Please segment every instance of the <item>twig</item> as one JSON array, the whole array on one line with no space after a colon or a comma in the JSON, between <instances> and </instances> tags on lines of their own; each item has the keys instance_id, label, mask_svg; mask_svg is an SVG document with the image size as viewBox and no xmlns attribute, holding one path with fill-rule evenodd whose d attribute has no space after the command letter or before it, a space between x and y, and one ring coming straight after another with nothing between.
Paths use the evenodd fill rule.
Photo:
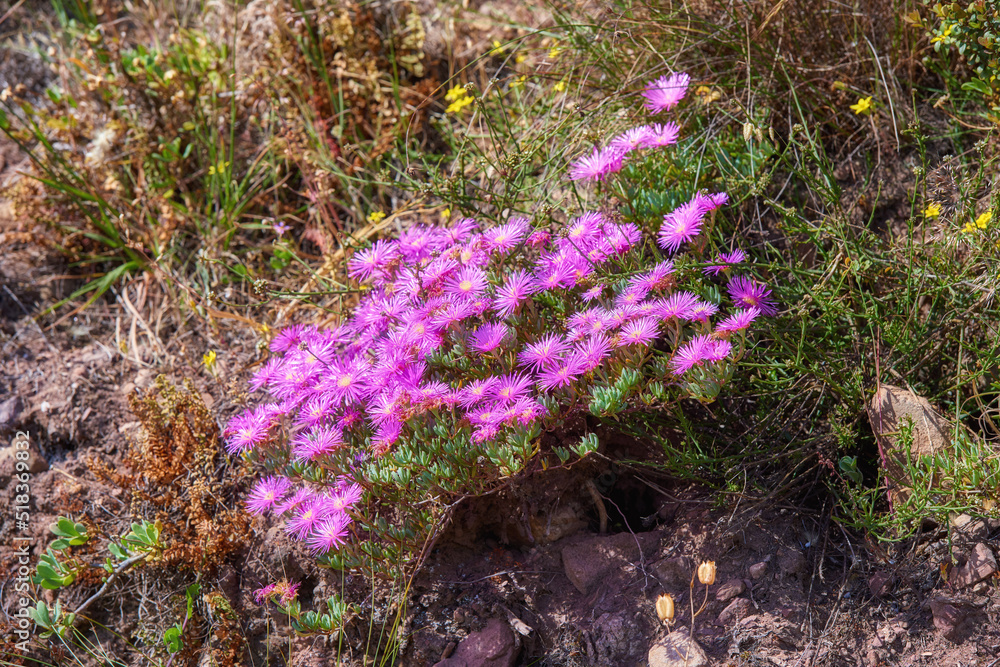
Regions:
<instances>
[{"instance_id":1,"label":"twig","mask_svg":"<svg viewBox=\"0 0 1000 667\"><path fill-rule=\"evenodd\" d=\"M146 558L150 554L146 553L141 553L133 556L121 563L110 575L98 591L80 605L74 612L75 617L74 624L77 622L83 612L104 593L117 578L121 574L137 562Z\"/></svg>"}]
</instances>

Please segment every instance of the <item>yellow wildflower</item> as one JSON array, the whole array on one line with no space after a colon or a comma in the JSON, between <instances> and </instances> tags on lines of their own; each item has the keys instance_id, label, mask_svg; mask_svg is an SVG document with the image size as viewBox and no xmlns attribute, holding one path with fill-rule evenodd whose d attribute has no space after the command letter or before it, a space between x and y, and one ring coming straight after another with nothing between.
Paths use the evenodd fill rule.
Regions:
<instances>
[{"instance_id":1,"label":"yellow wildflower","mask_svg":"<svg viewBox=\"0 0 1000 667\"><path fill-rule=\"evenodd\" d=\"M446 208L441 212L441 217L443 221L447 221L451 218L451 213L450 208Z\"/></svg>"},{"instance_id":2,"label":"yellow wildflower","mask_svg":"<svg viewBox=\"0 0 1000 667\"><path fill-rule=\"evenodd\" d=\"M550 50L548 56L552 59L557 59L560 54L562 49L557 46L553 46Z\"/></svg>"},{"instance_id":3,"label":"yellow wildflower","mask_svg":"<svg viewBox=\"0 0 1000 667\"><path fill-rule=\"evenodd\" d=\"M383 220L386 216L385 212L379 211L374 211L367 216L367 220L372 224L377 224Z\"/></svg>"},{"instance_id":4,"label":"yellow wildflower","mask_svg":"<svg viewBox=\"0 0 1000 667\"><path fill-rule=\"evenodd\" d=\"M225 173L231 162L223 160L219 160L218 164L209 166L208 171L208 175L221 175Z\"/></svg>"},{"instance_id":5,"label":"yellow wildflower","mask_svg":"<svg viewBox=\"0 0 1000 667\"><path fill-rule=\"evenodd\" d=\"M526 55L522 54L518 54L515 58L515 62L516 64L520 64L526 61L527 57Z\"/></svg>"},{"instance_id":6,"label":"yellow wildflower","mask_svg":"<svg viewBox=\"0 0 1000 667\"><path fill-rule=\"evenodd\" d=\"M926 218L935 218L939 216L942 210L940 204L934 203L930 203L926 208L923 213Z\"/></svg>"},{"instance_id":7,"label":"yellow wildflower","mask_svg":"<svg viewBox=\"0 0 1000 667\"><path fill-rule=\"evenodd\" d=\"M526 81L526 75L522 75L510 83L510 89L514 89L522 87Z\"/></svg>"},{"instance_id":8,"label":"yellow wildflower","mask_svg":"<svg viewBox=\"0 0 1000 667\"><path fill-rule=\"evenodd\" d=\"M500 54L503 52L504 48L499 40L493 40L492 44L492 48L489 55L495 56Z\"/></svg>"},{"instance_id":9,"label":"yellow wildflower","mask_svg":"<svg viewBox=\"0 0 1000 667\"><path fill-rule=\"evenodd\" d=\"M447 92L445 96L445 101L453 102L468 96L468 93L464 86L460 85L456 85Z\"/></svg>"},{"instance_id":10,"label":"yellow wildflower","mask_svg":"<svg viewBox=\"0 0 1000 667\"><path fill-rule=\"evenodd\" d=\"M454 101L447 107L446 112L452 114L458 113L465 107L473 103L475 99L470 96L460 98Z\"/></svg>"},{"instance_id":11,"label":"yellow wildflower","mask_svg":"<svg viewBox=\"0 0 1000 667\"><path fill-rule=\"evenodd\" d=\"M203 355L203 364L209 371L213 370L216 362L217 354L215 350L211 350Z\"/></svg>"},{"instance_id":12,"label":"yellow wildflower","mask_svg":"<svg viewBox=\"0 0 1000 667\"><path fill-rule=\"evenodd\" d=\"M561 92L565 90L567 86L566 80L561 80L552 87L555 92Z\"/></svg>"},{"instance_id":13,"label":"yellow wildflower","mask_svg":"<svg viewBox=\"0 0 1000 667\"><path fill-rule=\"evenodd\" d=\"M873 108L872 97L870 96L865 98L860 98L856 104L850 106L850 109L856 114L863 114L867 115L870 114Z\"/></svg>"}]
</instances>

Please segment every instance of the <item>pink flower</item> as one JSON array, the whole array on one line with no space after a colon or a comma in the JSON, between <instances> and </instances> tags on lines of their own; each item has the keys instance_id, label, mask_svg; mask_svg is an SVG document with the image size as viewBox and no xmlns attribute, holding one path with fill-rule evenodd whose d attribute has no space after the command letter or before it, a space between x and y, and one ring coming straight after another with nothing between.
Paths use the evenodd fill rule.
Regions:
<instances>
[{"instance_id":1,"label":"pink flower","mask_svg":"<svg viewBox=\"0 0 1000 667\"><path fill-rule=\"evenodd\" d=\"M291 485L290 481L283 477L269 476L257 481L247 499L245 505L248 511L253 514L261 515L275 506L289 489Z\"/></svg>"},{"instance_id":2,"label":"pink flower","mask_svg":"<svg viewBox=\"0 0 1000 667\"><path fill-rule=\"evenodd\" d=\"M338 513L320 522L309 536L306 543L316 555L327 553L336 549L347 541L348 528L352 521L350 517L343 513Z\"/></svg>"},{"instance_id":3,"label":"pink flower","mask_svg":"<svg viewBox=\"0 0 1000 667\"><path fill-rule=\"evenodd\" d=\"M485 354L494 350L500 346L509 332L507 326L501 323L492 322L484 324L478 328L470 338L470 347L481 354Z\"/></svg>"},{"instance_id":4,"label":"pink flower","mask_svg":"<svg viewBox=\"0 0 1000 667\"><path fill-rule=\"evenodd\" d=\"M582 293L581 298L586 302L592 301L601 297L604 289L604 285L598 284L593 287L587 290Z\"/></svg>"},{"instance_id":5,"label":"pink flower","mask_svg":"<svg viewBox=\"0 0 1000 667\"><path fill-rule=\"evenodd\" d=\"M658 309L657 316L664 321L671 319L689 319L689 313L691 309L698 301L697 296L689 292L681 291L672 294L664 299L658 301Z\"/></svg>"},{"instance_id":6,"label":"pink flower","mask_svg":"<svg viewBox=\"0 0 1000 667\"><path fill-rule=\"evenodd\" d=\"M295 436L292 441L292 454L300 461L312 460L335 451L344 445L342 434L338 431L321 426Z\"/></svg>"},{"instance_id":7,"label":"pink flower","mask_svg":"<svg viewBox=\"0 0 1000 667\"><path fill-rule=\"evenodd\" d=\"M498 316L505 318L515 313L521 303L529 297L536 289L534 278L527 272L520 269L511 273L507 278L503 286L497 289L494 306Z\"/></svg>"},{"instance_id":8,"label":"pink flower","mask_svg":"<svg viewBox=\"0 0 1000 667\"><path fill-rule=\"evenodd\" d=\"M649 130L646 138L646 142L645 146L650 148L659 147L665 147L676 143L679 136L679 129L677 125L671 122L661 124L655 124L648 126Z\"/></svg>"},{"instance_id":9,"label":"pink flower","mask_svg":"<svg viewBox=\"0 0 1000 667\"><path fill-rule=\"evenodd\" d=\"M695 238L700 231L705 212L697 200L697 198L681 205L664 217L664 223L659 233L658 243L660 247L671 252L676 252L682 244Z\"/></svg>"},{"instance_id":10,"label":"pink flower","mask_svg":"<svg viewBox=\"0 0 1000 667\"><path fill-rule=\"evenodd\" d=\"M399 254L397 243L384 240L378 240L370 248L356 253L348 262L348 275L363 282L368 280L376 274L387 271Z\"/></svg>"},{"instance_id":11,"label":"pink flower","mask_svg":"<svg viewBox=\"0 0 1000 667\"><path fill-rule=\"evenodd\" d=\"M620 332L618 338L617 346L622 347L633 345L649 345L657 338L658 334L657 325L655 320L651 318L640 318L640 319L625 323Z\"/></svg>"},{"instance_id":12,"label":"pink flower","mask_svg":"<svg viewBox=\"0 0 1000 667\"><path fill-rule=\"evenodd\" d=\"M760 310L756 308L750 308L737 311L716 325L715 332L717 335L730 333L748 328L755 318L760 314Z\"/></svg>"},{"instance_id":13,"label":"pink flower","mask_svg":"<svg viewBox=\"0 0 1000 667\"><path fill-rule=\"evenodd\" d=\"M645 125L628 130L612 139L609 145L610 148L621 151L623 154L627 154L633 150L647 146L651 138L651 128Z\"/></svg>"},{"instance_id":14,"label":"pink flower","mask_svg":"<svg viewBox=\"0 0 1000 667\"><path fill-rule=\"evenodd\" d=\"M570 165L570 180L604 180L607 176L620 170L623 163L624 155L618 150L610 147L603 149L594 149L592 153L578 159Z\"/></svg>"},{"instance_id":15,"label":"pink flower","mask_svg":"<svg viewBox=\"0 0 1000 667\"><path fill-rule=\"evenodd\" d=\"M527 396L532 386L532 380L530 376L526 374L503 375L493 392L494 397L501 401L509 403L516 401Z\"/></svg>"},{"instance_id":16,"label":"pink flower","mask_svg":"<svg viewBox=\"0 0 1000 667\"><path fill-rule=\"evenodd\" d=\"M585 372L583 360L578 352L574 352L557 364L542 371L538 377L539 390L548 391L570 385L574 380Z\"/></svg>"},{"instance_id":17,"label":"pink flower","mask_svg":"<svg viewBox=\"0 0 1000 667\"><path fill-rule=\"evenodd\" d=\"M686 313L685 318L691 321L699 320L705 322L713 315L718 312L718 306L709 302L699 300L690 307Z\"/></svg>"},{"instance_id":18,"label":"pink flower","mask_svg":"<svg viewBox=\"0 0 1000 667\"><path fill-rule=\"evenodd\" d=\"M741 249L737 249L729 253L721 253L717 256L715 265L704 267L703 272L708 275L717 275L731 266L743 262L746 258L745 254Z\"/></svg>"},{"instance_id":19,"label":"pink flower","mask_svg":"<svg viewBox=\"0 0 1000 667\"><path fill-rule=\"evenodd\" d=\"M283 352L293 348L298 345L307 329L304 325L297 324L285 328L279 333L275 337L271 342L269 347L272 352Z\"/></svg>"},{"instance_id":20,"label":"pink flower","mask_svg":"<svg viewBox=\"0 0 1000 667\"><path fill-rule=\"evenodd\" d=\"M600 366L605 358L609 355L612 347L611 342L605 335L599 334L585 339L574 347L581 360L584 372L588 372L594 370Z\"/></svg>"},{"instance_id":21,"label":"pink flower","mask_svg":"<svg viewBox=\"0 0 1000 667\"><path fill-rule=\"evenodd\" d=\"M299 510L295 517L288 521L285 529L287 533L296 537L297 539L302 540L309 534L317 523L323 518L322 511L322 505L315 500L310 500L300 506Z\"/></svg>"},{"instance_id":22,"label":"pink flower","mask_svg":"<svg viewBox=\"0 0 1000 667\"><path fill-rule=\"evenodd\" d=\"M706 335L692 337L686 344L679 348L671 362L674 374L681 375L685 373L696 365L702 365L706 360L712 341L710 337Z\"/></svg>"},{"instance_id":23,"label":"pink flower","mask_svg":"<svg viewBox=\"0 0 1000 667\"><path fill-rule=\"evenodd\" d=\"M249 451L268 438L271 421L268 415L259 409L255 410L248 409L229 422L225 432L228 436L226 443L226 449L231 454L241 454Z\"/></svg>"},{"instance_id":24,"label":"pink flower","mask_svg":"<svg viewBox=\"0 0 1000 667\"><path fill-rule=\"evenodd\" d=\"M685 95L690 79L686 73L676 73L669 75L664 75L648 84L642 95L646 98L645 107L653 114L673 108Z\"/></svg>"},{"instance_id":25,"label":"pink flower","mask_svg":"<svg viewBox=\"0 0 1000 667\"><path fill-rule=\"evenodd\" d=\"M526 346L519 356L519 363L535 371L550 367L559 362L561 353L570 347L559 334L549 334L538 341Z\"/></svg>"},{"instance_id":26,"label":"pink flower","mask_svg":"<svg viewBox=\"0 0 1000 667\"><path fill-rule=\"evenodd\" d=\"M657 264L648 272L635 276L628 281L628 289L643 289L647 292L654 289L660 289L668 286L670 282L670 277L674 271L673 261L665 261Z\"/></svg>"},{"instance_id":27,"label":"pink flower","mask_svg":"<svg viewBox=\"0 0 1000 667\"><path fill-rule=\"evenodd\" d=\"M771 297L771 290L764 285L744 276L736 276L728 283L727 290L736 305L743 308L754 308L758 309L763 316L775 316L778 311Z\"/></svg>"},{"instance_id":28,"label":"pink flower","mask_svg":"<svg viewBox=\"0 0 1000 667\"><path fill-rule=\"evenodd\" d=\"M464 266L455 277L450 280L446 288L448 293L461 297L472 299L481 295L485 290L488 284L485 272L481 268L474 266Z\"/></svg>"},{"instance_id":29,"label":"pink flower","mask_svg":"<svg viewBox=\"0 0 1000 667\"><path fill-rule=\"evenodd\" d=\"M483 233L483 237L486 242L487 246L491 251L506 252L516 247L525 236L530 229L530 221L526 218L516 218L511 220L507 223L488 230Z\"/></svg>"},{"instance_id":30,"label":"pink flower","mask_svg":"<svg viewBox=\"0 0 1000 667\"><path fill-rule=\"evenodd\" d=\"M492 396L495 389L501 380L495 376L490 376L484 379L472 381L467 388L462 389L458 402L462 406L467 408L475 405L489 396Z\"/></svg>"}]
</instances>

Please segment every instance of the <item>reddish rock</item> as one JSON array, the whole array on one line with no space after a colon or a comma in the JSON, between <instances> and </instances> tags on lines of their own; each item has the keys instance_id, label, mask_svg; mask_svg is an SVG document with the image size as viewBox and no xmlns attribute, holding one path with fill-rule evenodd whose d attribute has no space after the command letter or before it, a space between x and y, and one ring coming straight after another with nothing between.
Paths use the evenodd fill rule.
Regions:
<instances>
[{"instance_id":1,"label":"reddish rock","mask_svg":"<svg viewBox=\"0 0 1000 667\"><path fill-rule=\"evenodd\" d=\"M513 667L517 658L519 647L514 634L507 623L497 618L491 618L482 630L469 634L458 646L452 655L436 663L435 667Z\"/></svg>"},{"instance_id":2,"label":"reddish rock","mask_svg":"<svg viewBox=\"0 0 1000 667\"><path fill-rule=\"evenodd\" d=\"M881 597L888 593L895 581L894 575L885 571L877 571L868 579L869 590L874 597Z\"/></svg>"},{"instance_id":3,"label":"reddish rock","mask_svg":"<svg viewBox=\"0 0 1000 667\"><path fill-rule=\"evenodd\" d=\"M929 606L933 616L934 625L948 641L960 643L972 628L971 608L961 601L940 597L930 601Z\"/></svg>"},{"instance_id":4,"label":"reddish rock","mask_svg":"<svg viewBox=\"0 0 1000 667\"><path fill-rule=\"evenodd\" d=\"M659 543L658 533L643 533L635 535L628 533L620 533L611 536L596 535L567 547L562 550L562 559L566 575L577 589L582 593L586 593L611 570L640 560L640 555L649 556Z\"/></svg>"},{"instance_id":5,"label":"reddish rock","mask_svg":"<svg viewBox=\"0 0 1000 667\"><path fill-rule=\"evenodd\" d=\"M676 556L662 559L652 564L652 571L666 588L688 587L696 569L696 565L693 559L687 556Z\"/></svg>"},{"instance_id":6,"label":"reddish rock","mask_svg":"<svg viewBox=\"0 0 1000 667\"><path fill-rule=\"evenodd\" d=\"M965 588L973 585L993 575L998 569L996 560L992 552L987 545L981 543L976 545L971 555L964 564L953 569L949 576L949 582L957 588Z\"/></svg>"},{"instance_id":7,"label":"reddish rock","mask_svg":"<svg viewBox=\"0 0 1000 667\"><path fill-rule=\"evenodd\" d=\"M746 585L741 579L731 579L720 586L716 593L716 600L723 603L728 602L744 593L746 589Z\"/></svg>"},{"instance_id":8,"label":"reddish rock","mask_svg":"<svg viewBox=\"0 0 1000 667\"><path fill-rule=\"evenodd\" d=\"M785 577L798 576L804 574L807 568L807 561L804 555L800 551L783 549L778 552L778 565L782 575Z\"/></svg>"},{"instance_id":9,"label":"reddish rock","mask_svg":"<svg viewBox=\"0 0 1000 667\"><path fill-rule=\"evenodd\" d=\"M751 615L754 609L752 603L748 600L744 598L737 598L730 603L719 615L716 624L728 627L731 626L742 619Z\"/></svg>"}]
</instances>

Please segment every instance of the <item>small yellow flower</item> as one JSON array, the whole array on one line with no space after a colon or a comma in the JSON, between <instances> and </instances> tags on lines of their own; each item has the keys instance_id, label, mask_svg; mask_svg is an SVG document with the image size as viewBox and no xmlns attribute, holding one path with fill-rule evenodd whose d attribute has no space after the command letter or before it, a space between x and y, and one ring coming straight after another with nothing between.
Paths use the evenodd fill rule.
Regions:
<instances>
[{"instance_id":1,"label":"small yellow flower","mask_svg":"<svg viewBox=\"0 0 1000 667\"><path fill-rule=\"evenodd\" d=\"M447 221L451 218L451 213L450 208L445 208L441 213L441 217L443 221Z\"/></svg>"},{"instance_id":2,"label":"small yellow flower","mask_svg":"<svg viewBox=\"0 0 1000 667\"><path fill-rule=\"evenodd\" d=\"M523 87L527 79L526 75L522 75L510 83L510 88L513 89Z\"/></svg>"},{"instance_id":3,"label":"small yellow flower","mask_svg":"<svg viewBox=\"0 0 1000 667\"><path fill-rule=\"evenodd\" d=\"M453 102L468 96L468 93L464 86L460 85L456 85L447 92L445 96L445 101Z\"/></svg>"},{"instance_id":4,"label":"small yellow flower","mask_svg":"<svg viewBox=\"0 0 1000 667\"><path fill-rule=\"evenodd\" d=\"M217 354L213 349L203 355L203 364L209 371L213 370L216 363Z\"/></svg>"},{"instance_id":5,"label":"small yellow flower","mask_svg":"<svg viewBox=\"0 0 1000 667\"><path fill-rule=\"evenodd\" d=\"M377 224L383 220L386 216L385 212L379 211L374 211L367 216L367 220L372 224Z\"/></svg>"},{"instance_id":6,"label":"small yellow flower","mask_svg":"<svg viewBox=\"0 0 1000 667\"><path fill-rule=\"evenodd\" d=\"M517 64L521 64L527 60L527 56L523 54L518 54L515 58L515 63Z\"/></svg>"},{"instance_id":7,"label":"small yellow flower","mask_svg":"<svg viewBox=\"0 0 1000 667\"><path fill-rule=\"evenodd\" d=\"M463 97L452 102L446 109L446 113L455 114L460 112L467 106L474 102L474 98L470 97Z\"/></svg>"},{"instance_id":8,"label":"small yellow flower","mask_svg":"<svg viewBox=\"0 0 1000 667\"><path fill-rule=\"evenodd\" d=\"M926 208L923 213L926 218L935 218L940 216L942 210L940 204L934 203L930 203Z\"/></svg>"},{"instance_id":9,"label":"small yellow flower","mask_svg":"<svg viewBox=\"0 0 1000 667\"><path fill-rule=\"evenodd\" d=\"M561 92L567 89L567 84L565 80L561 80L552 87L555 92Z\"/></svg>"},{"instance_id":10,"label":"small yellow flower","mask_svg":"<svg viewBox=\"0 0 1000 667\"><path fill-rule=\"evenodd\" d=\"M967 223L962 230L963 233L973 233L979 230L983 230L987 229L992 218L992 211L987 211L977 217L975 221Z\"/></svg>"},{"instance_id":11,"label":"small yellow flower","mask_svg":"<svg viewBox=\"0 0 1000 667\"><path fill-rule=\"evenodd\" d=\"M503 52L504 48L499 40L493 40L492 44L492 48L489 55L495 56L500 54Z\"/></svg>"},{"instance_id":12,"label":"small yellow flower","mask_svg":"<svg viewBox=\"0 0 1000 667\"><path fill-rule=\"evenodd\" d=\"M209 166L208 171L208 175L221 175L225 173L229 166L231 162L223 160L221 160L215 165Z\"/></svg>"},{"instance_id":13,"label":"small yellow flower","mask_svg":"<svg viewBox=\"0 0 1000 667\"><path fill-rule=\"evenodd\" d=\"M873 108L872 97L870 96L865 98L860 98L856 104L850 106L850 109L856 114L863 114L867 115L870 114Z\"/></svg>"},{"instance_id":14,"label":"small yellow flower","mask_svg":"<svg viewBox=\"0 0 1000 667\"><path fill-rule=\"evenodd\" d=\"M562 50L559 46L553 46L550 50L548 54L549 58L554 59L558 58Z\"/></svg>"}]
</instances>

